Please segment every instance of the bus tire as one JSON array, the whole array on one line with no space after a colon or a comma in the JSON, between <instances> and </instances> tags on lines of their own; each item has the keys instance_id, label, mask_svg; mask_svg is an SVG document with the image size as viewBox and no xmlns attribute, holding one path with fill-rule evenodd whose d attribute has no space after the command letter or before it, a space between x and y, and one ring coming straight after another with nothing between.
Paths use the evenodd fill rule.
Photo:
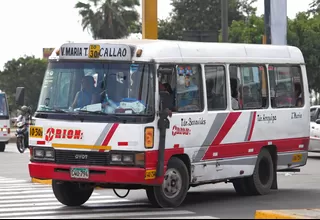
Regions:
<instances>
[{"instance_id":1,"label":"bus tire","mask_svg":"<svg viewBox=\"0 0 320 220\"><path fill-rule=\"evenodd\" d=\"M5 150L6 144L4 143L0 143L0 152L4 152Z\"/></svg>"},{"instance_id":2,"label":"bus tire","mask_svg":"<svg viewBox=\"0 0 320 220\"><path fill-rule=\"evenodd\" d=\"M186 166L183 161L176 157L172 157L169 161L167 170L164 176L164 180L161 186L154 186L148 189L147 190L147 195L149 200L152 205L156 207L167 208L172 208L180 206L185 199L189 188L190 180L188 170Z\"/></svg>"},{"instance_id":3,"label":"bus tire","mask_svg":"<svg viewBox=\"0 0 320 220\"><path fill-rule=\"evenodd\" d=\"M242 196L246 196L251 195L251 194L248 184L248 179L246 176L245 178L241 178L233 180L232 182L235 190L237 194L241 195Z\"/></svg>"},{"instance_id":4,"label":"bus tire","mask_svg":"<svg viewBox=\"0 0 320 220\"><path fill-rule=\"evenodd\" d=\"M263 148L258 156L254 170L253 174L252 176L248 178L248 186L250 191L252 195L263 195L267 194L271 191L271 187L273 183L274 177L275 179L274 165L271 154L270 153L267 149Z\"/></svg>"},{"instance_id":5,"label":"bus tire","mask_svg":"<svg viewBox=\"0 0 320 220\"><path fill-rule=\"evenodd\" d=\"M58 201L63 204L67 206L80 206L87 202L91 196L93 192L94 188L90 188L82 189L80 188L79 184L74 183L70 182L63 182L55 180L52 180L52 188L55 196Z\"/></svg>"},{"instance_id":6,"label":"bus tire","mask_svg":"<svg viewBox=\"0 0 320 220\"><path fill-rule=\"evenodd\" d=\"M150 187L146 189L146 191L147 197L149 201L153 207L160 208L159 204L158 204L156 199L155 196L154 192L153 187Z\"/></svg>"}]
</instances>

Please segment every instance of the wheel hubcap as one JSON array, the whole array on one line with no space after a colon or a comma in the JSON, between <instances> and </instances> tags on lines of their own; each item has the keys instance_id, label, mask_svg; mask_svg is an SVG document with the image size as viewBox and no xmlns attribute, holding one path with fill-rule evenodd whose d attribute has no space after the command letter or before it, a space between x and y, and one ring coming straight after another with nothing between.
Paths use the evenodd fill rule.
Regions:
<instances>
[{"instance_id":1,"label":"wheel hubcap","mask_svg":"<svg viewBox=\"0 0 320 220\"><path fill-rule=\"evenodd\" d=\"M164 195L169 198L173 198L175 197L180 193L182 186L182 179L180 173L175 169L172 168L168 169L164 177L164 181L162 187Z\"/></svg>"}]
</instances>

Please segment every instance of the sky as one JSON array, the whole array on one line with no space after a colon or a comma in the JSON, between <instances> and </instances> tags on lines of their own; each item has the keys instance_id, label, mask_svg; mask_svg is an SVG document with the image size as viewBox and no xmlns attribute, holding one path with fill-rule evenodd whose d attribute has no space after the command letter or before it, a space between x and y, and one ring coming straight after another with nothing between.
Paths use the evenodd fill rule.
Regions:
<instances>
[{"instance_id":1,"label":"sky","mask_svg":"<svg viewBox=\"0 0 320 220\"><path fill-rule=\"evenodd\" d=\"M0 8L6 10L1 10L0 17L0 25L1 31L0 46L1 50L0 55L0 70L2 70L5 63L14 58L18 58L25 55L33 55L36 57L42 57L42 48L47 48L56 47L67 41L83 41L92 39L89 33L81 28L81 18L74 6L77 1L69 0L12 0L8 1L1 1ZM290 18L294 18L297 12L307 10L312 0L287 0L288 7L286 12ZM169 14L172 8L170 5L171 0L158 0L158 18L166 18ZM263 14L264 10L264 0L260 0L255 4L258 8L258 14ZM141 14L141 6L138 9Z\"/></svg>"}]
</instances>

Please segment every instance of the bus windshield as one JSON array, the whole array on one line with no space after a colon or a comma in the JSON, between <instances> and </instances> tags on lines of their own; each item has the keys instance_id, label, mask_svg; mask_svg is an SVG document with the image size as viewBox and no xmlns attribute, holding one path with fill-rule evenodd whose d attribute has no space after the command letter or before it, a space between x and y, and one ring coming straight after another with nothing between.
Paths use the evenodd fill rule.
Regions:
<instances>
[{"instance_id":1,"label":"bus windshield","mask_svg":"<svg viewBox=\"0 0 320 220\"><path fill-rule=\"evenodd\" d=\"M149 115L154 114L154 73L152 64L144 63L109 63L64 61L60 62L50 62L46 71L43 83L38 106L37 111L44 112L74 112L90 114L115 114L138 115Z\"/></svg>"}]
</instances>

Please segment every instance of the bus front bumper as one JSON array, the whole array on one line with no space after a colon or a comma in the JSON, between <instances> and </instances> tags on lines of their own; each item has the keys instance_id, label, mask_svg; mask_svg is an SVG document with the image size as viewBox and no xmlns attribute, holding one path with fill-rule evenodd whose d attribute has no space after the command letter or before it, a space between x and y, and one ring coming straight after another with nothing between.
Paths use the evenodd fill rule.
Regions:
<instances>
[{"instance_id":1,"label":"bus front bumper","mask_svg":"<svg viewBox=\"0 0 320 220\"><path fill-rule=\"evenodd\" d=\"M31 162L29 165L29 173L32 178L41 179L49 179L65 181L83 182L87 182L101 184L112 184L153 185L161 185L163 181L163 177L147 178L146 177L147 170L149 171L154 169L144 169L144 168L112 166L113 167L92 166L70 165L59 165L52 163L46 163ZM71 178L71 168L89 168L89 177L86 179Z\"/></svg>"}]
</instances>

